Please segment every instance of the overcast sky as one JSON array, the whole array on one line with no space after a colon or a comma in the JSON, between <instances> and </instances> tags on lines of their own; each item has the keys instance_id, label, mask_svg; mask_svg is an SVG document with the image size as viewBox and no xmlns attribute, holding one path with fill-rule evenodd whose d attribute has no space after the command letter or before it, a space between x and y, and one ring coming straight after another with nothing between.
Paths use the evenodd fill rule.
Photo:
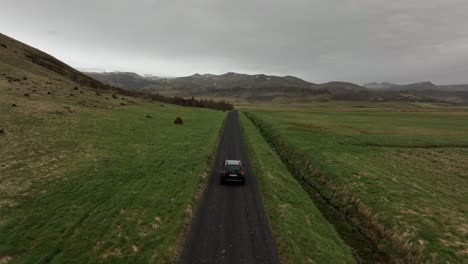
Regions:
<instances>
[{"instance_id":1,"label":"overcast sky","mask_svg":"<svg viewBox=\"0 0 468 264\"><path fill-rule=\"evenodd\" d=\"M430 80L438 84L455 83L468 83L468 0L259 0L127 0L85 0L75 1L53 0L3 0L1 4L0 32L47 52L74 67L110 71L123 71L170 76L182 76L197 73L211 73L218 74L232 71L252 74L257 73L298 76L312 82L349 81L361 84L374 81L385 81L404 83Z\"/></svg>"}]
</instances>

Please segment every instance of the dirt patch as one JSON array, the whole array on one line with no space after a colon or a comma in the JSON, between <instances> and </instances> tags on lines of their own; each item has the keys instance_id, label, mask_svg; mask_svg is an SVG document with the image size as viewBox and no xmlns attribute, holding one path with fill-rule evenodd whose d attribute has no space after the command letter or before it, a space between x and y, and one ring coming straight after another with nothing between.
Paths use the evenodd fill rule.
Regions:
<instances>
[{"instance_id":1,"label":"dirt patch","mask_svg":"<svg viewBox=\"0 0 468 264\"><path fill-rule=\"evenodd\" d=\"M134 253L138 253L139 252L139 248L135 245L134 246L133 244L132 249Z\"/></svg>"},{"instance_id":2,"label":"dirt patch","mask_svg":"<svg viewBox=\"0 0 468 264\"><path fill-rule=\"evenodd\" d=\"M116 249L111 249L101 254L101 258L104 259L106 259L110 257L116 257L120 258L124 255L121 249L119 248L114 248Z\"/></svg>"},{"instance_id":3,"label":"dirt patch","mask_svg":"<svg viewBox=\"0 0 468 264\"><path fill-rule=\"evenodd\" d=\"M0 264L6 264L13 260L13 258L9 256L0 256Z\"/></svg>"},{"instance_id":4,"label":"dirt patch","mask_svg":"<svg viewBox=\"0 0 468 264\"><path fill-rule=\"evenodd\" d=\"M13 207L18 204L16 202L12 200L4 199L5 200L0 200L0 208L9 207Z\"/></svg>"}]
</instances>

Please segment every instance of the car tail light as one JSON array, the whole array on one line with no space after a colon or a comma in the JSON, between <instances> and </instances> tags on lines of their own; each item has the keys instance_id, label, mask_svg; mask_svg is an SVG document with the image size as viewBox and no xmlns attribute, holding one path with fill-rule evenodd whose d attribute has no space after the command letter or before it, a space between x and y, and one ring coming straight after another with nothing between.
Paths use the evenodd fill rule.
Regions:
<instances>
[{"instance_id":1,"label":"car tail light","mask_svg":"<svg viewBox=\"0 0 468 264\"><path fill-rule=\"evenodd\" d=\"M244 171L242 170L241 169L241 174L244 175Z\"/></svg>"},{"instance_id":2,"label":"car tail light","mask_svg":"<svg viewBox=\"0 0 468 264\"><path fill-rule=\"evenodd\" d=\"M224 169L223 168L222 174L226 174L226 170Z\"/></svg>"}]
</instances>

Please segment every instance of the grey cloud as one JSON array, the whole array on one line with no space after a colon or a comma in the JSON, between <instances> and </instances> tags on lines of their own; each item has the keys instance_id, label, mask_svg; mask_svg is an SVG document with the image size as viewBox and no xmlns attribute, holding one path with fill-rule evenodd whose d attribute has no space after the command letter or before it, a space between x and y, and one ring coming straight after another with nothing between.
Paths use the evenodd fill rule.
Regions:
<instances>
[{"instance_id":1,"label":"grey cloud","mask_svg":"<svg viewBox=\"0 0 468 264\"><path fill-rule=\"evenodd\" d=\"M402 83L429 80L439 83L467 83L468 57L468 2L464 0L327 0L269 1L249 0L224 1L216 0L186 1L178 0L150 1L104 1L16 0L3 3L0 23L2 32L36 46L77 67L89 67L173 75L183 75L195 73L220 73L231 71L299 76L313 82L343 80L361 83L372 81L389 81ZM49 31L61 32L52 36Z\"/></svg>"}]
</instances>

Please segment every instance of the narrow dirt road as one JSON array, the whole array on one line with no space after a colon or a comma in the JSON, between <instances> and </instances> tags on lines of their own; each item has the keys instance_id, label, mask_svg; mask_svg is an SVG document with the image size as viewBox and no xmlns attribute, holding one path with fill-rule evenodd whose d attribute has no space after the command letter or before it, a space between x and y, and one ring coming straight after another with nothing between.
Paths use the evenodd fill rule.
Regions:
<instances>
[{"instance_id":1,"label":"narrow dirt road","mask_svg":"<svg viewBox=\"0 0 468 264\"><path fill-rule=\"evenodd\" d=\"M197 212L180 263L279 263L277 253L267 220L264 213L262 201L255 176L252 172L251 167L242 138L237 112L230 112L227 117L223 133L218 148L216 159L209 178L206 191L203 196ZM221 185L219 176L224 159L241 159L246 166L247 176L245 185Z\"/></svg>"}]
</instances>

